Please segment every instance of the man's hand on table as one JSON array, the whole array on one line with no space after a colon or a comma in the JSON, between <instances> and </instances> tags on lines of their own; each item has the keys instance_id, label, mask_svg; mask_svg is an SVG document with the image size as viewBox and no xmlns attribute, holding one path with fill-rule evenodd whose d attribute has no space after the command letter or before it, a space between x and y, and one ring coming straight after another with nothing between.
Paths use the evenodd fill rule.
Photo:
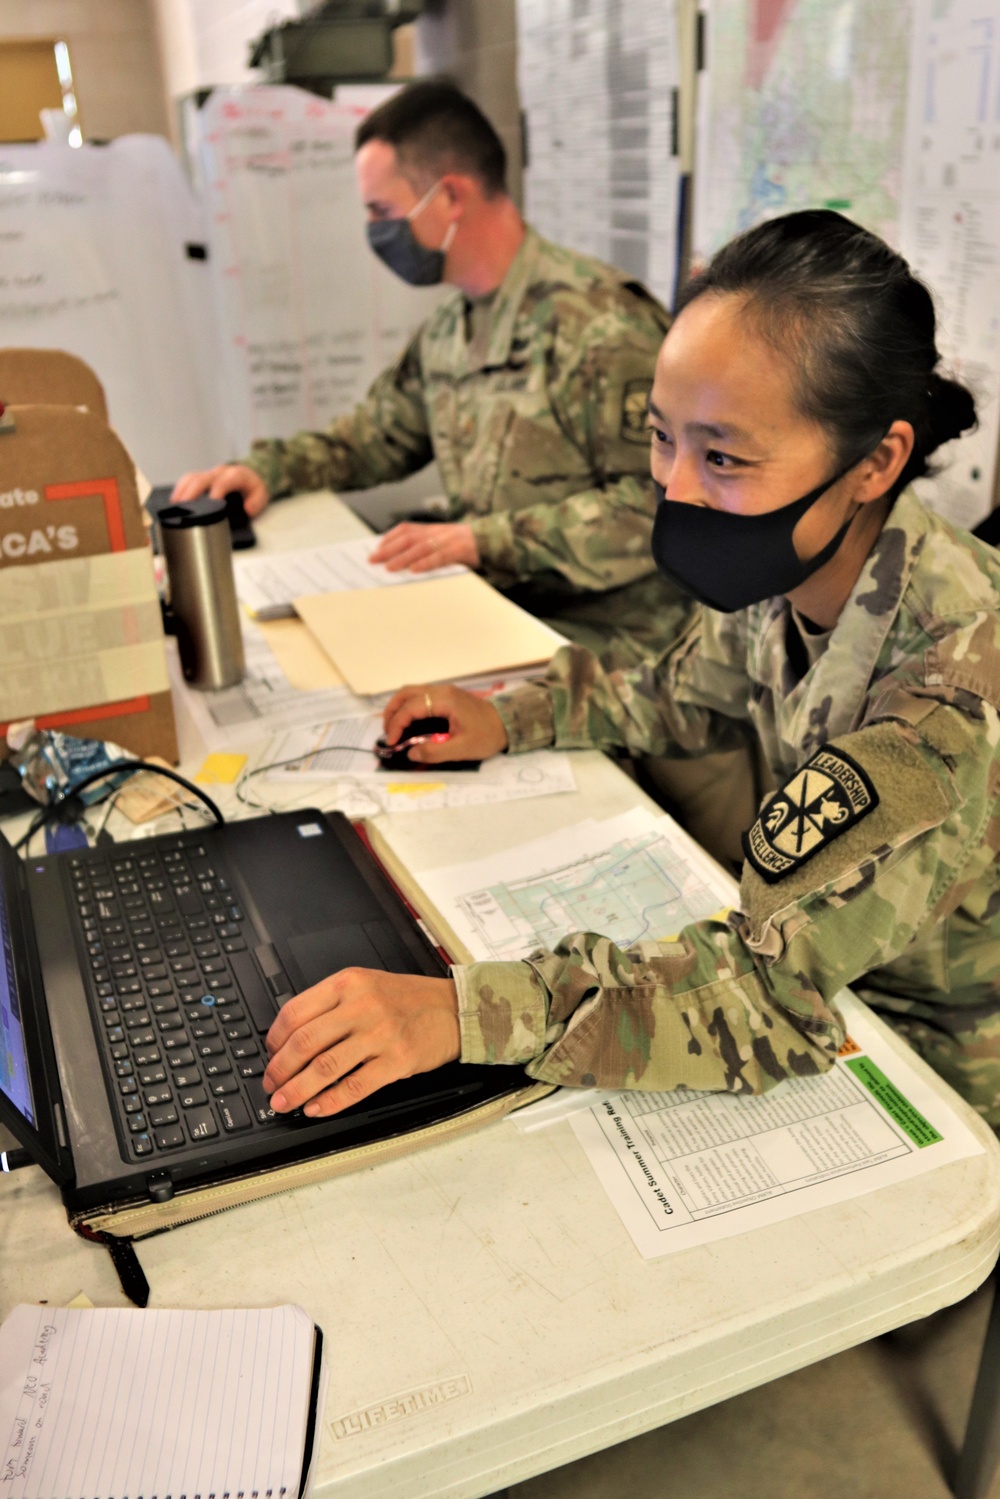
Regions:
<instances>
[{"instance_id":1,"label":"man's hand on table","mask_svg":"<svg viewBox=\"0 0 1000 1499\"><path fill-rule=\"evenodd\" d=\"M410 761L429 764L457 760L483 760L501 752L508 746L507 733L500 715L490 701L453 686L430 684L404 687L395 694L383 711L385 740L390 746L405 738L408 726L414 721L431 717L447 718L449 726L448 738L440 743L429 742L407 749Z\"/></svg>"},{"instance_id":2,"label":"man's hand on table","mask_svg":"<svg viewBox=\"0 0 1000 1499\"><path fill-rule=\"evenodd\" d=\"M479 550L471 526L465 523L435 523L403 522L390 529L380 540L369 561L383 564L392 572L407 570L419 573L454 564L462 564L476 569L480 562Z\"/></svg>"},{"instance_id":3,"label":"man's hand on table","mask_svg":"<svg viewBox=\"0 0 1000 1499\"><path fill-rule=\"evenodd\" d=\"M336 1114L396 1080L434 1069L460 1057L460 1036L456 990L453 981L351 968L339 972L284 1004L265 1039L271 1057L262 1080L275 1112L282 1113L302 1107L311 1118Z\"/></svg>"},{"instance_id":4,"label":"man's hand on table","mask_svg":"<svg viewBox=\"0 0 1000 1499\"><path fill-rule=\"evenodd\" d=\"M193 500L206 493L212 499L223 499L227 493L237 491L242 495L247 516L252 518L260 514L267 505L270 497L264 481L253 469L241 464L223 464L207 470L187 472L176 482L172 495L173 502L178 503Z\"/></svg>"}]
</instances>

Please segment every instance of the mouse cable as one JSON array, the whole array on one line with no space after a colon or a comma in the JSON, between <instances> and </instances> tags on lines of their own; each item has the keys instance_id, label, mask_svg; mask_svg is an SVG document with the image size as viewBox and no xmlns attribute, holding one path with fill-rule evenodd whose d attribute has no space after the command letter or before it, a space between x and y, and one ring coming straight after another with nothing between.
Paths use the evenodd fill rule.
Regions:
<instances>
[{"instance_id":1,"label":"mouse cable","mask_svg":"<svg viewBox=\"0 0 1000 1499\"><path fill-rule=\"evenodd\" d=\"M89 773L65 788L59 798L44 808L36 815L27 831L14 846L15 852L27 845L36 832L59 814L60 809L83 789L103 779L121 774L131 775L143 771L174 781L202 802L218 824L224 824L225 819L217 804L199 787L172 769L139 759L121 761Z\"/></svg>"},{"instance_id":2,"label":"mouse cable","mask_svg":"<svg viewBox=\"0 0 1000 1499\"><path fill-rule=\"evenodd\" d=\"M312 749L294 757L264 764L251 770L244 770L236 787L236 797L243 805L252 806L257 804L248 802L244 792L252 779L267 772L299 764L305 760L321 757L328 752L342 752L372 756L373 750L358 745L348 746L347 745L323 745L320 749ZM351 773L344 771L343 778L350 780L357 779Z\"/></svg>"}]
</instances>

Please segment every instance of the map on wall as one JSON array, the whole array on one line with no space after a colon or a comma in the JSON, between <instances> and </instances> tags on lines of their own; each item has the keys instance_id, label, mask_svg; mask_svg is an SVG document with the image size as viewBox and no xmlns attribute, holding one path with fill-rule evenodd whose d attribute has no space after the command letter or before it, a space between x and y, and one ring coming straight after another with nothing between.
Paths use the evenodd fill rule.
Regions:
<instances>
[{"instance_id":1,"label":"map on wall","mask_svg":"<svg viewBox=\"0 0 1000 1499\"><path fill-rule=\"evenodd\" d=\"M678 168L675 122L678 57L674 0L518 0L519 87L526 120L525 212L528 219L541 233L569 247L611 263L647 284L666 304L673 300L677 266Z\"/></svg>"},{"instance_id":2,"label":"map on wall","mask_svg":"<svg viewBox=\"0 0 1000 1499\"><path fill-rule=\"evenodd\" d=\"M777 215L808 207L834 208L881 235L904 253L934 293L944 367L973 388L979 408L979 429L934 456L939 474L918 484L926 501L957 524L971 527L990 509L996 494L1000 404L1000 0L732 0L707 0L704 67L699 79L694 241L694 263L703 262L734 234Z\"/></svg>"},{"instance_id":3,"label":"map on wall","mask_svg":"<svg viewBox=\"0 0 1000 1499\"><path fill-rule=\"evenodd\" d=\"M807 207L834 207L888 238L896 239L901 186L912 15L910 3L886 4L883 0L716 0L706 6L706 68L699 81L699 121L694 238L695 255L703 260L735 234L769 217Z\"/></svg>"}]
</instances>

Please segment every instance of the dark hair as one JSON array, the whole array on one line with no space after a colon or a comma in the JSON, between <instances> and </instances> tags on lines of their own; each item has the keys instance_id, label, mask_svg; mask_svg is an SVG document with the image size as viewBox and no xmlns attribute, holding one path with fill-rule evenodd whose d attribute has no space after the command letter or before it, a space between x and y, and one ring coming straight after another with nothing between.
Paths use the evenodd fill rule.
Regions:
<instances>
[{"instance_id":1,"label":"dark hair","mask_svg":"<svg viewBox=\"0 0 1000 1499\"><path fill-rule=\"evenodd\" d=\"M478 106L450 82L433 80L414 83L382 104L363 120L355 134L355 151L371 140L381 140L395 147L400 160L438 177L451 170L478 177L488 198L506 192L506 152L498 135Z\"/></svg>"},{"instance_id":2,"label":"dark hair","mask_svg":"<svg viewBox=\"0 0 1000 1499\"><path fill-rule=\"evenodd\" d=\"M915 437L914 450L893 488L893 494L931 470L927 459L940 445L976 425L975 399L964 386L939 374L934 305L928 288L913 274L905 260L875 235L831 210L807 210L770 220L736 237L717 252L705 270L689 282L678 298L677 313L705 293L745 296L747 315L777 351L792 355L798 372L796 403L802 414L823 426L831 435L838 464L847 465L872 451L896 419L911 422Z\"/></svg>"}]
</instances>

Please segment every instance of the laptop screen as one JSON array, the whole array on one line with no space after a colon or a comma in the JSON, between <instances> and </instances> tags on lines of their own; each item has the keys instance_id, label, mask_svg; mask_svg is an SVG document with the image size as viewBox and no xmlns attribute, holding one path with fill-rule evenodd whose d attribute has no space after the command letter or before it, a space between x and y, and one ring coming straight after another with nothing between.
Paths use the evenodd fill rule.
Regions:
<instances>
[{"instance_id":1,"label":"laptop screen","mask_svg":"<svg viewBox=\"0 0 1000 1499\"><path fill-rule=\"evenodd\" d=\"M0 870L0 1088L19 1113L33 1126L37 1123L34 1110L17 988L2 870Z\"/></svg>"}]
</instances>

